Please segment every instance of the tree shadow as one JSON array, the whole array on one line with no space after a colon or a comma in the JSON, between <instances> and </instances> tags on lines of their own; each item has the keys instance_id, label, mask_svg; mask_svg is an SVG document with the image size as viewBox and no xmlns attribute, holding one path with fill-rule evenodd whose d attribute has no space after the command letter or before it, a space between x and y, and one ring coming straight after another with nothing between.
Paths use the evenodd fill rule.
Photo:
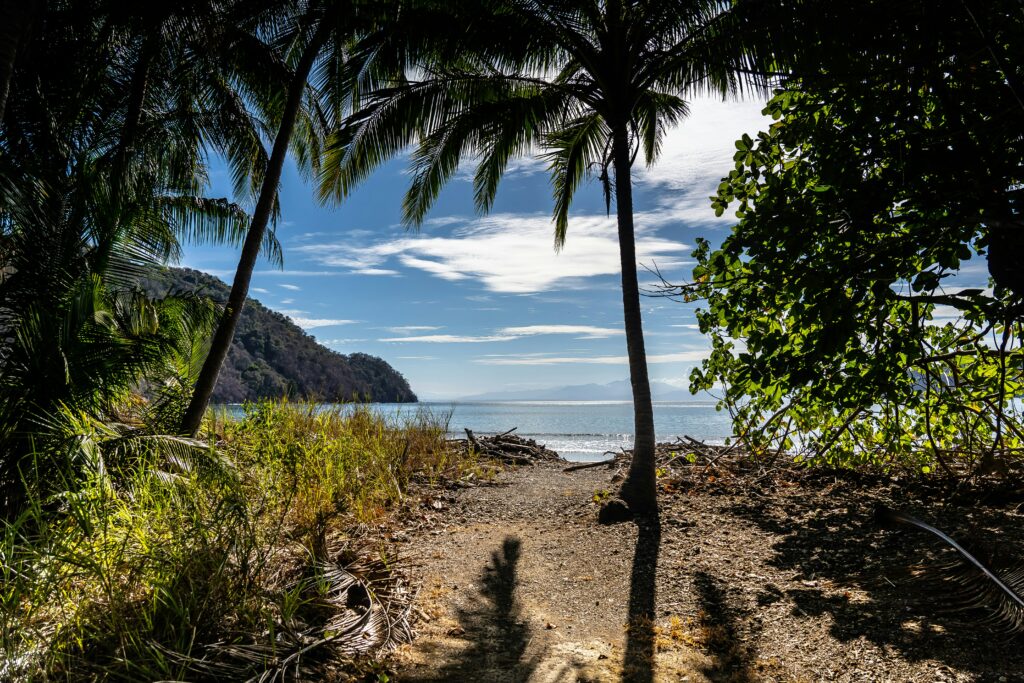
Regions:
<instances>
[{"instance_id":1,"label":"tree shadow","mask_svg":"<svg viewBox=\"0 0 1024 683\"><path fill-rule=\"evenodd\" d=\"M653 683L655 674L655 663L656 573L661 541L661 523L659 515L655 514L637 518L638 534L631 571L627 624L627 639L623 662L622 682L627 683Z\"/></svg>"},{"instance_id":2,"label":"tree shadow","mask_svg":"<svg viewBox=\"0 0 1024 683\"><path fill-rule=\"evenodd\" d=\"M699 625L706 650L713 660L710 664L702 668L702 672L711 680L732 683L749 683L759 679L752 668L755 653L750 643L755 641L756 637L744 638L740 626L743 615L729 605L725 592L711 574L702 571L695 573L694 584L700 604Z\"/></svg>"},{"instance_id":3,"label":"tree shadow","mask_svg":"<svg viewBox=\"0 0 1024 683\"><path fill-rule=\"evenodd\" d=\"M521 555L521 540L510 535L504 539L501 549L493 552L491 560L481 577L479 594L471 597L468 605L457 609L459 627L472 642L457 659L426 678L415 677L404 680L429 681L464 681L518 683L527 681L537 666L536 658L527 656L527 649L531 640L531 630L522 617L521 608L516 597L517 580L517 565Z\"/></svg>"},{"instance_id":4,"label":"tree shadow","mask_svg":"<svg viewBox=\"0 0 1024 683\"><path fill-rule=\"evenodd\" d=\"M935 566L950 559L924 535L908 531L882 531L873 522L873 500L866 494L856 502L835 501L829 508L819 499L788 499L780 510L777 502L748 500L734 504L730 512L777 536L768 564L792 574L800 583L799 587L764 586L756 600L763 607L782 601L791 602L793 616L831 616L830 635L842 643L864 638L881 648L898 651L906 661L932 660L971 671L984 680L995 679L1009 671L1024 671L1024 648L1020 647L1020 635L1015 641L978 625L970 616L942 609L952 602L950 594L933 575ZM1005 510L931 506L919 515L962 540L1006 542L1009 534L1016 536L1015 546L1022 549L1019 533L1007 534L1020 520Z\"/></svg>"}]
</instances>

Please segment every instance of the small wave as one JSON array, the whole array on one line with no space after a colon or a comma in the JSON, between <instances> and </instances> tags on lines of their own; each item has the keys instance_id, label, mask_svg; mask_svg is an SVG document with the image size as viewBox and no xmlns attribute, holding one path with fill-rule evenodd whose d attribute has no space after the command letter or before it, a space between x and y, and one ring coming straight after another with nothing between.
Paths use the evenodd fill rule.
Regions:
<instances>
[{"instance_id":1,"label":"small wave","mask_svg":"<svg viewBox=\"0 0 1024 683\"><path fill-rule=\"evenodd\" d=\"M546 439L577 439L581 438L590 439L621 439L632 438L632 433L545 433L537 432L525 433L514 432L514 434L523 438L529 438L537 440ZM475 434L491 436L502 432L479 431L473 430ZM460 430L451 430L449 434L465 434Z\"/></svg>"},{"instance_id":2,"label":"small wave","mask_svg":"<svg viewBox=\"0 0 1024 683\"><path fill-rule=\"evenodd\" d=\"M547 438L555 438L566 439L579 438L602 439L613 439L632 438L632 433L531 433L520 435L526 438L532 438L536 439Z\"/></svg>"}]
</instances>

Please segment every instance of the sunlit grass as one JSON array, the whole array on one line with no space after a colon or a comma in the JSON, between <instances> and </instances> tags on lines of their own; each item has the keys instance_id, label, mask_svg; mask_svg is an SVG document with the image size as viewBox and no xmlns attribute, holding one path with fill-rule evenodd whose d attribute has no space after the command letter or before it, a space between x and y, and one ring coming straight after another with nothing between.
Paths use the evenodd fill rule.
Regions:
<instances>
[{"instance_id":1,"label":"sunlit grass","mask_svg":"<svg viewBox=\"0 0 1024 683\"><path fill-rule=\"evenodd\" d=\"M0 634L4 654L0 664L0 679L143 680L196 678L195 664L213 643L248 642L297 619L314 619L318 569L353 525L378 521L402 502L412 481L435 482L440 478L459 478L477 467L465 452L453 450L446 441L446 417L422 414L404 423L390 422L365 407L324 409L311 404L265 403L248 406L240 420L217 415L209 421L205 449L199 445L165 447L157 440L134 449L131 461L115 468L102 462L123 451L125 444L99 428L82 436L99 464L87 477L56 496L33 500L27 512L0 527Z\"/></svg>"}]
</instances>

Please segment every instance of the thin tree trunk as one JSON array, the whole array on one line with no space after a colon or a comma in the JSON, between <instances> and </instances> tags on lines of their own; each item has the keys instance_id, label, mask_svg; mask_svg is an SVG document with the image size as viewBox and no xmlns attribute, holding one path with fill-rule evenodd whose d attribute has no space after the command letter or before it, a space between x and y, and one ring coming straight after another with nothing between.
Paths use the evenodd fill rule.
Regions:
<instances>
[{"instance_id":1,"label":"thin tree trunk","mask_svg":"<svg viewBox=\"0 0 1024 683\"><path fill-rule=\"evenodd\" d=\"M220 370L228 354L242 310L246 300L252 275L271 215L290 141L310 71L329 32L329 22L324 18L300 59L288 91L285 107L248 232L244 242L239 262L225 309L211 343L210 350L198 377L191 401L182 420L182 434L195 435L199 429L217 381Z\"/></svg>"},{"instance_id":2,"label":"thin tree trunk","mask_svg":"<svg viewBox=\"0 0 1024 683\"><path fill-rule=\"evenodd\" d=\"M0 122L3 119L18 52L25 41L31 24L31 20L38 8L39 2L31 0L1 0L0 5Z\"/></svg>"},{"instance_id":3,"label":"thin tree trunk","mask_svg":"<svg viewBox=\"0 0 1024 683\"><path fill-rule=\"evenodd\" d=\"M115 180L118 184L117 192L123 191L124 177L126 173L128 159L136 144L140 127L149 85L150 68L158 49L158 39L155 35L148 35L143 38L138 58L134 66L130 84L129 98L127 103L124 123L114 158L115 168ZM153 27L154 34L158 28Z\"/></svg>"},{"instance_id":4,"label":"thin tree trunk","mask_svg":"<svg viewBox=\"0 0 1024 683\"><path fill-rule=\"evenodd\" d=\"M135 198L137 187L129 191L129 167L131 159L137 155L135 148L137 144L149 89L151 68L159 47L155 26L149 35L145 36L130 79L129 99L126 104L124 122L121 128L120 138L114 151L110 180L113 200L110 214L105 218L99 243L89 256L95 272L105 272L112 251L126 225L130 223L129 209L134 202L127 202L128 197Z\"/></svg>"},{"instance_id":5,"label":"thin tree trunk","mask_svg":"<svg viewBox=\"0 0 1024 683\"><path fill-rule=\"evenodd\" d=\"M620 491L621 496L634 513L649 513L657 510L655 472L655 435L651 394L647 367L637 275L631 183L631 158L626 127L622 125L613 129L613 160L615 172L616 202L624 318L633 401L635 438L633 456L629 471Z\"/></svg>"}]
</instances>

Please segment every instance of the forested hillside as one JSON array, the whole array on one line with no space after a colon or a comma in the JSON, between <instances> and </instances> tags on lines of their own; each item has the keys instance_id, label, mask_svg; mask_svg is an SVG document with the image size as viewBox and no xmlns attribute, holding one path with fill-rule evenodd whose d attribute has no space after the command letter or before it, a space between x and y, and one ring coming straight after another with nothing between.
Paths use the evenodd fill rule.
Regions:
<instances>
[{"instance_id":1,"label":"forested hillside","mask_svg":"<svg viewBox=\"0 0 1024 683\"><path fill-rule=\"evenodd\" d=\"M381 358L361 353L344 355L323 347L288 318L267 308L257 301L249 299L244 309L227 361L221 371L213 398L216 403L230 403L285 396L331 401L366 400L381 402L415 402L417 398L404 377ZM193 269L169 268L161 277L147 281L144 286L149 294L159 296L169 293L195 292L222 304L228 296L229 287L217 278Z\"/></svg>"}]
</instances>

